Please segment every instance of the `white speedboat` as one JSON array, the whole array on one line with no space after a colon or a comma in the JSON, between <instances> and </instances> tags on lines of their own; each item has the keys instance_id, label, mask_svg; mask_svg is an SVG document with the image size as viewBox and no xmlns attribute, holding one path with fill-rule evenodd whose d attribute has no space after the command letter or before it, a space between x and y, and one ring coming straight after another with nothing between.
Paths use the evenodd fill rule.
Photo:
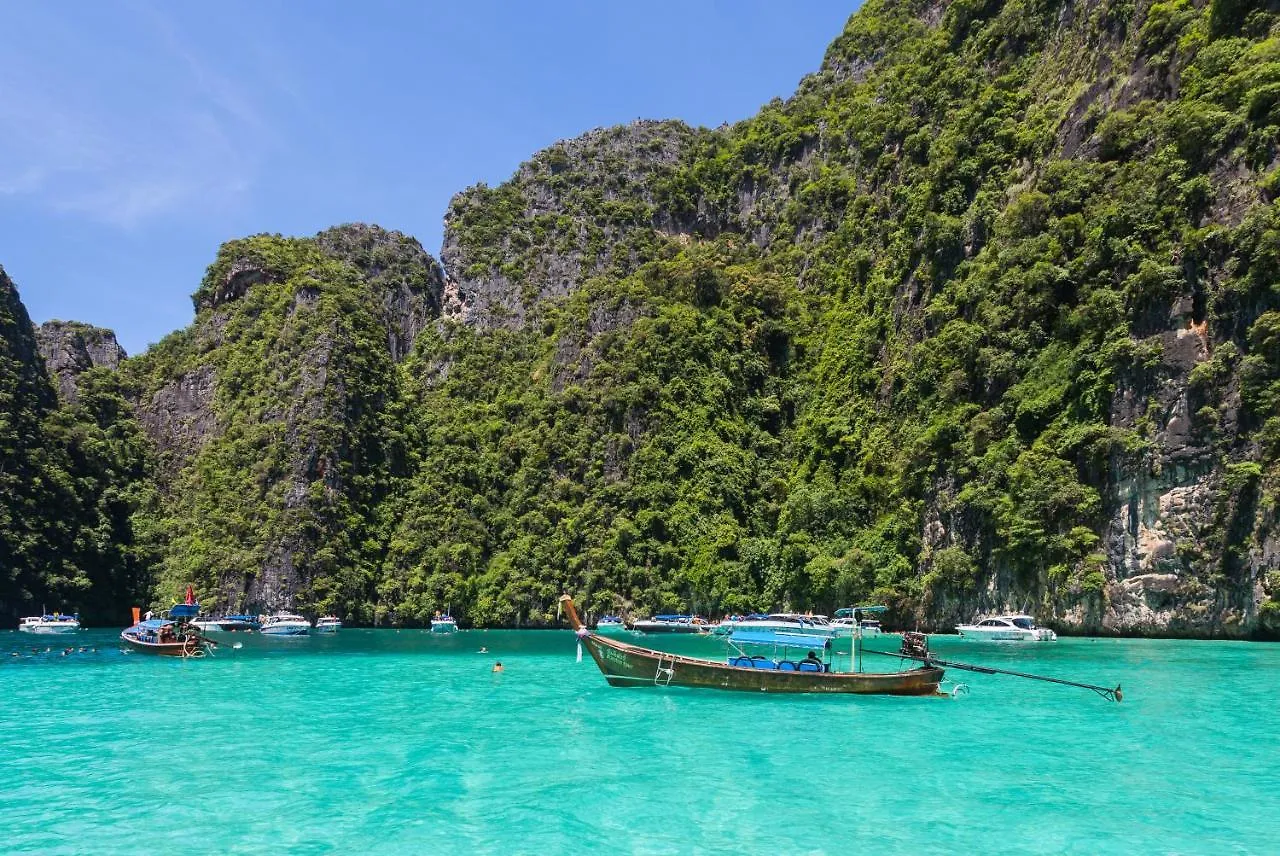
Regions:
<instances>
[{"instance_id":1,"label":"white speedboat","mask_svg":"<svg viewBox=\"0 0 1280 856\"><path fill-rule=\"evenodd\" d=\"M715 631L719 635L734 634L749 631L754 633L796 635L812 637L835 638L839 635L837 629L825 616L819 615L790 613L751 614L720 622Z\"/></svg>"},{"instance_id":2,"label":"white speedboat","mask_svg":"<svg viewBox=\"0 0 1280 856\"><path fill-rule=\"evenodd\" d=\"M878 636L884 633L881 622L875 619L863 619L859 620L849 617L833 618L830 623L835 632L836 638L847 638L853 636L855 628L860 629L862 637Z\"/></svg>"},{"instance_id":3,"label":"white speedboat","mask_svg":"<svg viewBox=\"0 0 1280 856\"><path fill-rule=\"evenodd\" d=\"M700 616L663 614L654 616L650 619L633 622L628 629L649 634L657 633L674 634L704 634L712 632L712 625Z\"/></svg>"},{"instance_id":4,"label":"white speedboat","mask_svg":"<svg viewBox=\"0 0 1280 856\"><path fill-rule=\"evenodd\" d=\"M621 617L613 615L607 615L598 620L595 628L597 633L609 635L617 635L627 633L626 625Z\"/></svg>"},{"instance_id":5,"label":"white speedboat","mask_svg":"<svg viewBox=\"0 0 1280 856\"><path fill-rule=\"evenodd\" d=\"M19 631L42 634L56 634L73 633L80 629L78 615L66 615L57 613L39 616L25 617L20 619Z\"/></svg>"},{"instance_id":6,"label":"white speedboat","mask_svg":"<svg viewBox=\"0 0 1280 856\"><path fill-rule=\"evenodd\" d=\"M335 616L324 616L317 619L314 629L316 633L337 633L342 627L342 621Z\"/></svg>"},{"instance_id":7,"label":"white speedboat","mask_svg":"<svg viewBox=\"0 0 1280 856\"><path fill-rule=\"evenodd\" d=\"M294 614L278 613L266 619L262 624L260 632L264 635L275 636L304 636L310 634L311 624L304 617Z\"/></svg>"},{"instance_id":8,"label":"white speedboat","mask_svg":"<svg viewBox=\"0 0 1280 856\"><path fill-rule=\"evenodd\" d=\"M257 617L248 615L229 615L219 618L212 618L207 616L195 619L189 623L204 633L254 632L260 628L260 622Z\"/></svg>"},{"instance_id":9,"label":"white speedboat","mask_svg":"<svg viewBox=\"0 0 1280 856\"><path fill-rule=\"evenodd\" d=\"M835 635L839 638L847 638L854 635L855 630L861 630L861 637L878 636L883 633L881 622L872 616L878 615L887 611L887 607L883 605L866 605L838 609L829 624L835 629Z\"/></svg>"},{"instance_id":10,"label":"white speedboat","mask_svg":"<svg viewBox=\"0 0 1280 856\"><path fill-rule=\"evenodd\" d=\"M1033 618L1024 614L1006 614L982 619L972 624L957 625L956 630L963 638L990 641L1054 641L1058 638L1052 629L1037 627Z\"/></svg>"},{"instance_id":11,"label":"white speedboat","mask_svg":"<svg viewBox=\"0 0 1280 856\"><path fill-rule=\"evenodd\" d=\"M431 632L434 634L447 634L456 632L458 628L456 620L448 615L434 617L431 622Z\"/></svg>"}]
</instances>

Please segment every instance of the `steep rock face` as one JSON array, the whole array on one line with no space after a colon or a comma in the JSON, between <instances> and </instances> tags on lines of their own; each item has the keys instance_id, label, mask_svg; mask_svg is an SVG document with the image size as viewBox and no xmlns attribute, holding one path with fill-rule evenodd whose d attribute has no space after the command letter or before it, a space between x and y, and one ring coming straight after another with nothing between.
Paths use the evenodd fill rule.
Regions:
<instances>
[{"instance_id":1,"label":"steep rock face","mask_svg":"<svg viewBox=\"0 0 1280 856\"><path fill-rule=\"evenodd\" d=\"M625 184L613 199L644 204L598 253L581 229L548 240L552 227L604 209L552 190L561 157L541 155L507 184L462 193L450 207L445 311L480 328L504 325L532 340L510 352L535 354L520 369L559 420L590 422L609 442L576 444L558 431L545 450L517 455L554 460L567 444L586 456L582 469L554 469L596 504L562 524L583 540L540 559L558 574L585 574L574 555L596 555L585 589L615 603L668 604L809 603L825 609L864 596L890 601L896 620L940 628L984 610L1033 608L1042 618L1079 631L1241 635L1280 630L1280 572L1276 565L1276 293L1274 180L1277 122L1269 87L1277 85L1275 9L1225 3L951 2L868 2L796 95L729 129L695 133L636 188ZM438 349L454 362L427 394L441 413L463 401L446 395L465 365L455 341ZM496 590L511 591L513 558L498 542L479 553ZM664 415L659 402L712 365L704 396ZM674 378L653 373L664 353L682 351L676 336L692 337L701 350ZM609 179L573 167L576 198L606 197ZM728 315L743 323L738 354L710 335ZM612 567L606 542L647 569L642 582ZM609 521L619 496L639 529L622 536ZM645 253L614 249L652 230L661 237ZM659 447L682 465L657 476L649 455ZM668 478L667 506L639 482ZM478 486L487 508L516 501ZM737 369L758 352L765 377ZM457 564L440 558L440 592ZM538 345L528 320L554 339ZM717 502L681 503L719 491ZM652 366L629 361L648 349ZM721 473L705 484L700 465Z\"/></svg>"},{"instance_id":2,"label":"steep rock face","mask_svg":"<svg viewBox=\"0 0 1280 856\"><path fill-rule=\"evenodd\" d=\"M536 307L572 294L587 277L604 274L621 277L659 254L672 235L693 227L692 221L674 221L659 203L678 168L689 160L699 141L708 134L674 121L638 121L630 125L596 130L546 149L521 166L513 178L494 189L481 184L455 196L446 215L446 232L441 256L448 273L444 297L444 314L475 326L522 328Z\"/></svg>"},{"instance_id":3,"label":"steep rock face","mask_svg":"<svg viewBox=\"0 0 1280 856\"><path fill-rule=\"evenodd\" d=\"M78 322L49 321L42 324L36 331L38 346L51 377L56 379L61 397L74 402L77 390L76 377L93 367L117 368L127 354L117 341L114 333L109 330Z\"/></svg>"},{"instance_id":4,"label":"steep rock face","mask_svg":"<svg viewBox=\"0 0 1280 856\"><path fill-rule=\"evenodd\" d=\"M398 399L396 361L404 358L438 311L442 277L438 266L413 239L372 226L346 225L305 240L262 235L224 245L193 299L198 311L194 324L124 365L122 372L136 395L139 416L161 455L167 535L161 570L161 600L195 580L211 607L266 609L290 608L338 609L358 621L369 607L377 507L404 455L388 413Z\"/></svg>"},{"instance_id":5,"label":"steep rock face","mask_svg":"<svg viewBox=\"0 0 1280 856\"><path fill-rule=\"evenodd\" d=\"M363 224L348 224L321 232L316 239L321 250L331 257L347 262L360 271L368 287L381 301L383 323L388 332L388 344L393 360L399 362L409 354L418 335L440 314L444 287L444 275L440 264L424 251L417 240L401 233Z\"/></svg>"}]
</instances>

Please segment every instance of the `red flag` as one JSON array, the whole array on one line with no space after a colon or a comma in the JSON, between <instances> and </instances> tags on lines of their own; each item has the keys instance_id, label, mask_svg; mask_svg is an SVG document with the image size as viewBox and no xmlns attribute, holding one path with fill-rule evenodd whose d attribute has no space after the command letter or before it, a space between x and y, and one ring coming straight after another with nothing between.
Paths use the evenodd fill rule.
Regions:
<instances>
[{"instance_id":1,"label":"red flag","mask_svg":"<svg viewBox=\"0 0 1280 856\"><path fill-rule=\"evenodd\" d=\"M193 589L191 585L189 584L186 589L185 602L188 606L194 604L194 598Z\"/></svg>"}]
</instances>

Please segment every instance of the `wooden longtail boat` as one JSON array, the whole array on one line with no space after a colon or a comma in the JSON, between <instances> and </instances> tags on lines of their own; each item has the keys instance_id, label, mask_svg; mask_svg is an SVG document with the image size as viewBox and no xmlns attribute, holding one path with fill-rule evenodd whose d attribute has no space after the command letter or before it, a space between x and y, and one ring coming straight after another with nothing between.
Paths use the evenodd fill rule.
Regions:
<instances>
[{"instance_id":1,"label":"wooden longtail boat","mask_svg":"<svg viewBox=\"0 0 1280 856\"><path fill-rule=\"evenodd\" d=\"M121 639L132 650L150 654L185 657L204 657L208 651L208 646L216 644L202 636L191 620L198 614L199 604L192 602L184 604L177 604L170 609L168 618L140 621L121 632Z\"/></svg>"},{"instance_id":2,"label":"wooden longtail boat","mask_svg":"<svg viewBox=\"0 0 1280 856\"><path fill-rule=\"evenodd\" d=\"M928 664L904 671L890 673L832 672L817 666L805 671L800 664L790 663L791 669L742 665L751 658L733 657L724 662L683 656L640 647L593 633L581 623L571 598L565 594L560 600L579 639L611 686L675 686L778 693L838 693L904 695L935 695L944 674L943 670Z\"/></svg>"}]
</instances>

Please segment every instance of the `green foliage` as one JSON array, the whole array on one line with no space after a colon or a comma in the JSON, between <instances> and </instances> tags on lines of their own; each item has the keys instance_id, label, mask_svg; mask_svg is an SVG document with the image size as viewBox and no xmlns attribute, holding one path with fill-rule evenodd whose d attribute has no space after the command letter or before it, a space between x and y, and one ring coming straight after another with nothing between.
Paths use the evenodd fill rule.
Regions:
<instances>
[{"instance_id":1,"label":"green foliage","mask_svg":"<svg viewBox=\"0 0 1280 856\"><path fill-rule=\"evenodd\" d=\"M146 590L150 560L146 539L135 532L135 521L153 504L149 448L112 372L96 369L81 376L76 404L59 406L35 343L34 330L10 280L0 268L0 569L0 620L9 620L42 607L79 612L86 623L116 623L124 619L123 606Z\"/></svg>"},{"instance_id":2,"label":"green foliage","mask_svg":"<svg viewBox=\"0 0 1280 856\"><path fill-rule=\"evenodd\" d=\"M140 556L157 551L161 596L195 579L218 603L237 604L251 585L300 578L297 603L367 621L416 624L445 607L478 624L549 623L561 590L580 595L588 612L690 609L712 612L786 606L826 611L862 598L884 599L903 617L974 600L995 578L1014 601L1102 604L1112 570L1102 543L1121 474L1158 465L1164 391L1185 383L1197 427L1221 454L1229 530L1217 554L1241 553L1280 440L1280 215L1273 198L1280 131L1280 47L1269 6L1237 2L1110 3L1066 14L1058 2L871 0L851 21L792 99L768 103L754 118L713 132L654 122L595 132L541 152L505 184L470 188L451 203L444 259L461 285L497 308L481 325L439 319L398 366L387 357L384 287L403 280L434 287L403 251L332 236L312 241L260 236L226 245L195 295L201 321L128 363L121 377L133 396L149 397L203 370L215 375L213 438L160 456L161 511L137 526Z\"/></svg>"}]
</instances>

